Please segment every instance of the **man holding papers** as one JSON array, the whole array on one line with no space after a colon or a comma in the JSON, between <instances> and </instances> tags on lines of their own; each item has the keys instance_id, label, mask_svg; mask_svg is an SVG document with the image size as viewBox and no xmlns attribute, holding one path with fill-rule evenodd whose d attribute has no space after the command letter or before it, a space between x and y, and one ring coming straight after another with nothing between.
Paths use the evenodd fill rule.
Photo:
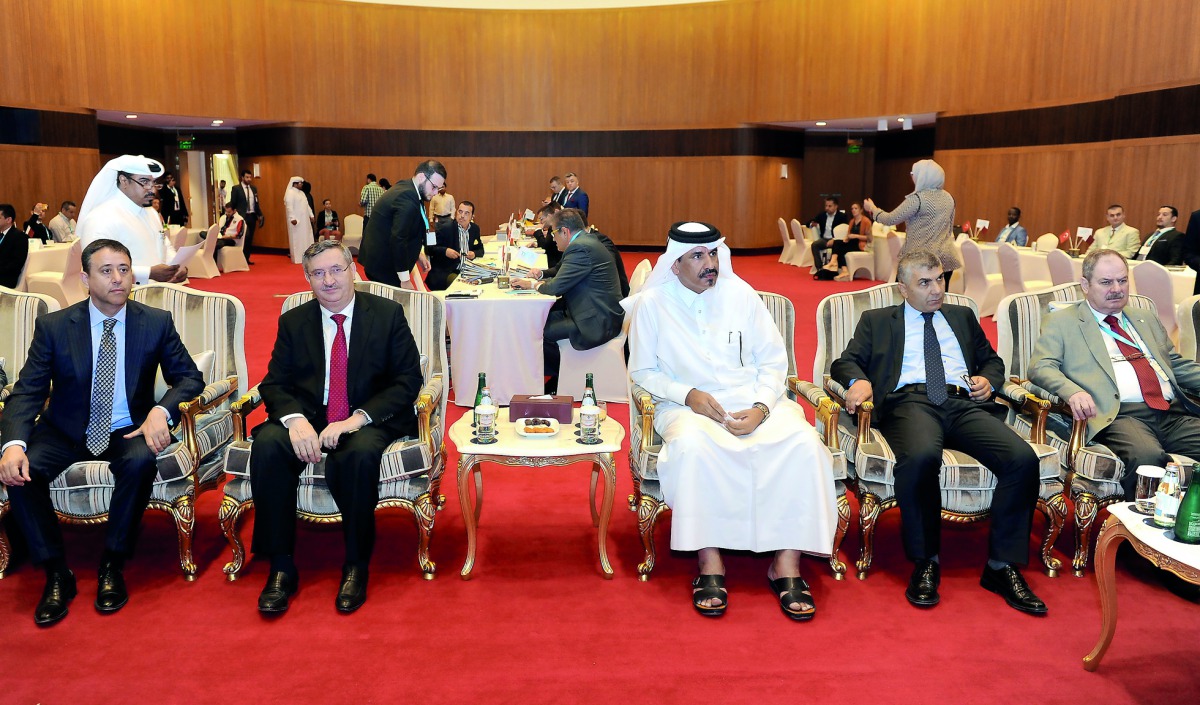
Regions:
<instances>
[{"instance_id":1,"label":"man holding papers","mask_svg":"<svg viewBox=\"0 0 1200 705\"><path fill-rule=\"evenodd\" d=\"M547 393L556 393L560 360L558 340L569 339L573 348L583 350L595 348L611 340L621 332L624 316L619 301L621 297L618 275L610 254L594 235L587 232L583 212L569 207L553 215L547 220L563 256L556 276L540 282L529 279L517 279L511 285L516 289L534 289L543 294L562 297L565 310L552 310L547 319L543 334L543 351L546 374L551 375L544 388Z\"/></svg>"},{"instance_id":2,"label":"man holding papers","mask_svg":"<svg viewBox=\"0 0 1200 705\"><path fill-rule=\"evenodd\" d=\"M77 233L84 248L98 239L111 239L125 245L132 255L134 284L144 284L151 280L176 283L186 279L187 267L170 264L176 253L166 237L158 214L149 206L155 195L156 180L165 173L161 163L141 156L123 155L107 162L93 180L81 205Z\"/></svg>"}]
</instances>

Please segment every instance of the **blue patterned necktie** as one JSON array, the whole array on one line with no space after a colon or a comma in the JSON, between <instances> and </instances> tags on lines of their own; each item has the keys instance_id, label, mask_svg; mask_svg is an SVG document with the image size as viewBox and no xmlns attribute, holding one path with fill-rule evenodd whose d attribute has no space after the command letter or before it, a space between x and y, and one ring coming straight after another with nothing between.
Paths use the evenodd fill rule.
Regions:
<instances>
[{"instance_id":1,"label":"blue patterned necktie","mask_svg":"<svg viewBox=\"0 0 1200 705\"><path fill-rule=\"evenodd\" d=\"M95 366L89 422L86 432L86 446L91 453L98 456L108 448L112 415L113 398L115 387L117 352L114 328L117 322L116 318L109 318L104 320L104 330Z\"/></svg>"},{"instance_id":2,"label":"blue patterned necktie","mask_svg":"<svg viewBox=\"0 0 1200 705\"><path fill-rule=\"evenodd\" d=\"M931 402L937 405L943 404L948 399L944 367L942 361L941 349L933 326L932 319L934 312L924 312L924 347L926 378L926 392Z\"/></svg>"}]
</instances>

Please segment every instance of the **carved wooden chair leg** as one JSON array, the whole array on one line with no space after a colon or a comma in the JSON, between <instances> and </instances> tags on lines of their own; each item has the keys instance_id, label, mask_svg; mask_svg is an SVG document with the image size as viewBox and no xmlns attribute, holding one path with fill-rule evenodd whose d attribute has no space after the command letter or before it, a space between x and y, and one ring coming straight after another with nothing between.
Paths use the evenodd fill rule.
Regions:
<instances>
[{"instance_id":1,"label":"carved wooden chair leg","mask_svg":"<svg viewBox=\"0 0 1200 705\"><path fill-rule=\"evenodd\" d=\"M222 531L232 552L232 559L224 566L223 571L230 582L236 580L245 562L245 550L238 532L239 518L245 511L253 506L253 501L240 502L227 496L223 500L219 512L219 521Z\"/></svg>"},{"instance_id":2,"label":"carved wooden chair leg","mask_svg":"<svg viewBox=\"0 0 1200 705\"><path fill-rule=\"evenodd\" d=\"M644 551L644 561L638 565L638 572L639 580L646 581L655 565L656 557L653 533L658 516L666 509L666 505L647 495L641 495L638 507L638 527Z\"/></svg>"},{"instance_id":3,"label":"carved wooden chair leg","mask_svg":"<svg viewBox=\"0 0 1200 705\"><path fill-rule=\"evenodd\" d=\"M428 489L430 500L436 510L440 511L444 505L445 501L444 495L440 494L440 487L443 473L436 468L432 468L430 474L430 481ZM444 449L441 457L444 458Z\"/></svg>"},{"instance_id":4,"label":"carved wooden chair leg","mask_svg":"<svg viewBox=\"0 0 1200 705\"><path fill-rule=\"evenodd\" d=\"M186 581L192 581L196 580L197 568L194 560L193 547L193 541L195 521L194 502L193 496L189 493L182 496L175 500L170 509L170 513L174 518L178 535L180 563Z\"/></svg>"},{"instance_id":5,"label":"carved wooden chair leg","mask_svg":"<svg viewBox=\"0 0 1200 705\"><path fill-rule=\"evenodd\" d=\"M1088 492L1081 492L1074 497L1076 532L1076 547L1073 562L1074 576L1083 578L1084 570L1088 562L1091 536L1091 527L1098 513L1099 505L1096 496Z\"/></svg>"},{"instance_id":6,"label":"carved wooden chair leg","mask_svg":"<svg viewBox=\"0 0 1200 705\"><path fill-rule=\"evenodd\" d=\"M424 493L416 498L412 505L411 510L418 529L418 562L425 580L433 580L436 574L436 564L429 558L429 546L437 511L429 493Z\"/></svg>"},{"instance_id":7,"label":"carved wooden chair leg","mask_svg":"<svg viewBox=\"0 0 1200 705\"><path fill-rule=\"evenodd\" d=\"M873 537L876 524L881 509L878 497L869 492L862 494L860 502L860 527L862 543L860 557L856 564L859 580L865 580L873 559Z\"/></svg>"},{"instance_id":8,"label":"carved wooden chair leg","mask_svg":"<svg viewBox=\"0 0 1200 705\"><path fill-rule=\"evenodd\" d=\"M0 579L4 578L11 559L11 545L6 532L0 523ZM8 511L8 505L7 503L0 507L0 520L1 522Z\"/></svg>"},{"instance_id":9,"label":"carved wooden chair leg","mask_svg":"<svg viewBox=\"0 0 1200 705\"><path fill-rule=\"evenodd\" d=\"M628 496L629 511L637 513L642 494L641 491L641 481L635 474L632 479L634 492Z\"/></svg>"},{"instance_id":10,"label":"carved wooden chair leg","mask_svg":"<svg viewBox=\"0 0 1200 705\"><path fill-rule=\"evenodd\" d=\"M1066 520L1067 508L1065 493L1060 493L1047 500L1038 499L1038 508L1044 515L1047 521L1046 534L1041 547L1041 559L1049 577L1056 577L1062 565L1062 561L1053 555L1053 547L1062 530Z\"/></svg>"},{"instance_id":11,"label":"carved wooden chair leg","mask_svg":"<svg viewBox=\"0 0 1200 705\"><path fill-rule=\"evenodd\" d=\"M849 527L850 513L847 490L837 496L837 503L838 521L830 558L830 565L836 580L843 580L846 569L845 563L840 560L840 548Z\"/></svg>"}]
</instances>

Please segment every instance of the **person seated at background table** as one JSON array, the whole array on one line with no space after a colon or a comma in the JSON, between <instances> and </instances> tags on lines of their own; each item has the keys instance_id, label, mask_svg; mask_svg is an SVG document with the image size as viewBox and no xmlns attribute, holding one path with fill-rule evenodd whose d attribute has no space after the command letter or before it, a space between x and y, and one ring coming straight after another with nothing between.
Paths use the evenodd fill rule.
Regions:
<instances>
[{"instance_id":1,"label":"person seated at background table","mask_svg":"<svg viewBox=\"0 0 1200 705\"><path fill-rule=\"evenodd\" d=\"M1172 452L1200 460L1200 410L1183 392L1200 392L1200 364L1179 356L1158 317L1150 310L1127 308L1130 272L1125 258L1112 249L1090 250L1084 259L1081 283L1086 300L1047 315L1029 361L1029 379L1036 385L1065 400L1076 420L1087 419L1086 442L1104 444L1125 464L1126 472L1121 481L1127 500L1134 500L1137 467L1141 465L1165 466Z\"/></svg>"},{"instance_id":2,"label":"person seated at background table","mask_svg":"<svg viewBox=\"0 0 1200 705\"><path fill-rule=\"evenodd\" d=\"M852 277L846 262L846 253L864 251L872 240L872 221L864 215L860 204L854 202L851 206L851 215L848 232L845 240L833 240L830 245L833 255L827 268L839 272L834 280L843 282L850 281Z\"/></svg>"},{"instance_id":3,"label":"person seated at background table","mask_svg":"<svg viewBox=\"0 0 1200 705\"><path fill-rule=\"evenodd\" d=\"M562 206L555 201L541 207L537 214L539 229L535 231L533 235L537 247L543 250L547 259L547 269L556 268L561 260L562 255L546 222L549 216L561 210Z\"/></svg>"},{"instance_id":4,"label":"person seated at background table","mask_svg":"<svg viewBox=\"0 0 1200 705\"><path fill-rule=\"evenodd\" d=\"M1105 249L1111 249L1118 252L1127 259L1135 256L1140 246L1141 239L1139 230L1125 223L1125 213L1122 205L1112 204L1106 211L1107 226L1095 229L1090 249L1098 250Z\"/></svg>"},{"instance_id":5,"label":"person seated at background table","mask_svg":"<svg viewBox=\"0 0 1200 705\"><path fill-rule=\"evenodd\" d=\"M340 242L342 238L342 233L340 229L340 221L337 211L331 209L331 202L328 198L323 201L323 209L319 211L316 217L316 226L319 239L332 239Z\"/></svg>"},{"instance_id":6,"label":"person seated at background table","mask_svg":"<svg viewBox=\"0 0 1200 705\"><path fill-rule=\"evenodd\" d=\"M1165 266L1183 265L1184 261L1184 236L1175 227L1178 217L1178 210L1172 206L1163 206L1158 209L1156 217L1156 230L1149 235L1139 249L1135 259L1154 261Z\"/></svg>"},{"instance_id":7,"label":"person seated at background table","mask_svg":"<svg viewBox=\"0 0 1200 705\"><path fill-rule=\"evenodd\" d=\"M545 371L549 378L545 385L545 393L557 393L560 358L558 341L568 339L575 350L593 349L608 342L621 333L624 314L619 302L621 298L619 279L611 254L594 234L587 232L583 212L568 207L549 217L547 222L563 255L557 275L543 281L516 279L511 285L516 289L533 289L543 294L562 297L563 309L550 311L543 332L543 354Z\"/></svg>"},{"instance_id":8,"label":"person seated at background table","mask_svg":"<svg viewBox=\"0 0 1200 705\"><path fill-rule=\"evenodd\" d=\"M584 223L588 233L596 238L610 254L617 272L620 292L622 298L629 296L629 281L624 262L619 250L613 241L606 235L595 227L588 226L586 214L583 214ZM556 276L560 265L549 265L546 270L530 269L530 276L534 279L543 279Z\"/></svg>"},{"instance_id":9,"label":"person seated at background table","mask_svg":"<svg viewBox=\"0 0 1200 705\"><path fill-rule=\"evenodd\" d=\"M250 470L255 509L253 552L270 559L269 577L258 601L258 611L269 614L285 612L299 584L294 557L299 477L307 464L324 461L324 479L341 515L345 554L341 584L334 604L339 612L350 613L361 607L367 596L368 568L375 537L375 514L382 454L392 441L418 433L414 405L422 380L418 350L401 306L389 299L354 290L354 265L349 251L337 241L320 240L306 247L301 263L315 298L281 315L267 374L259 385L268 419L254 429Z\"/></svg>"},{"instance_id":10,"label":"person seated at background table","mask_svg":"<svg viewBox=\"0 0 1200 705\"><path fill-rule=\"evenodd\" d=\"M68 200L63 202L60 208L60 212L51 219L48 226L52 236L56 242L63 243L71 242L76 239L75 231L77 224L75 219L78 211L77 204L73 201Z\"/></svg>"},{"instance_id":11,"label":"person seated at background table","mask_svg":"<svg viewBox=\"0 0 1200 705\"><path fill-rule=\"evenodd\" d=\"M245 229L245 220L236 211L232 203L227 203L224 208L225 214L218 228L218 239L216 245L217 250L226 247L236 245L236 240L244 235ZM208 233L203 229L199 235L202 240L206 239Z\"/></svg>"},{"instance_id":12,"label":"person seated at background table","mask_svg":"<svg viewBox=\"0 0 1200 705\"><path fill-rule=\"evenodd\" d=\"M429 272L426 277L425 282L428 288L436 291L445 290L458 276L464 260L473 260L484 255L484 248L481 238L480 228L472 221L474 213L474 203L465 200L458 204L454 219L446 222L439 226L436 235L436 245L424 247L429 261Z\"/></svg>"},{"instance_id":13,"label":"person seated at background table","mask_svg":"<svg viewBox=\"0 0 1200 705\"><path fill-rule=\"evenodd\" d=\"M667 246L638 295L626 302L631 311L629 371L634 381L655 397L654 427L664 439L657 467L664 497L672 510L671 549L698 552L698 577L692 582L692 606L706 617L723 615L728 603L721 549L775 553L767 575L773 597L787 617L802 622L816 614L811 590L799 571L800 552L829 555L837 526L831 455L799 406L784 395L788 360L783 338L759 295L732 271L729 249L717 228L705 223L683 222L672 225Z\"/></svg>"},{"instance_id":14,"label":"person seated at background table","mask_svg":"<svg viewBox=\"0 0 1200 705\"><path fill-rule=\"evenodd\" d=\"M930 607L939 604L941 507L939 480L943 448L966 451L996 475L997 484L992 498L988 558L979 584L1001 596L1013 609L1032 614L1046 614L1046 606L1030 589L1017 566L1028 561L1030 532L1037 499L1039 461L1031 447L1003 422L1008 408L992 400L995 389L1004 383L1004 364L991 345L974 314L967 307L943 303L945 285L940 257L929 251L918 250L903 255L898 262L898 283L904 304L864 311L844 352L831 366L831 377L846 388L845 409L853 415L864 402L874 401L880 431L895 454L895 497L900 510L905 554L915 565L904 595L913 606Z\"/></svg>"},{"instance_id":15,"label":"person seated at background table","mask_svg":"<svg viewBox=\"0 0 1200 705\"><path fill-rule=\"evenodd\" d=\"M141 520L149 502L157 471L156 456L172 443L170 428L180 420L180 404L198 396L204 388L202 376L177 333L170 314L128 299L134 280L130 250L117 241L99 238L86 245L81 254L82 280L89 297L63 310L39 316L28 356L5 408L0 428L3 445L0 461L0 482L8 486L13 515L27 540L31 559L45 569L46 585L33 617L38 625L47 626L64 618L77 589L74 574L68 569L61 530L51 498L53 481L75 462L99 460L107 462L114 481L99 568L95 608L103 614L119 611L129 600L123 572L125 562L133 553ZM170 388L161 399L155 399L155 379L159 371Z\"/></svg>"},{"instance_id":16,"label":"person seated at background table","mask_svg":"<svg viewBox=\"0 0 1200 705\"><path fill-rule=\"evenodd\" d=\"M1008 209L1007 216L1007 223L996 237L996 243L1009 243L1015 246L1026 246L1028 242L1028 235L1026 229L1018 222L1022 212L1018 207L1014 206Z\"/></svg>"},{"instance_id":17,"label":"person seated at background table","mask_svg":"<svg viewBox=\"0 0 1200 705\"><path fill-rule=\"evenodd\" d=\"M839 209L839 200L835 197L825 197L824 202L824 210L809 220L808 227L816 231L816 236L810 247L815 267L820 269L822 260L821 251L830 248L834 237L834 228L838 225L847 223L846 214Z\"/></svg>"},{"instance_id":18,"label":"person seated at background table","mask_svg":"<svg viewBox=\"0 0 1200 705\"><path fill-rule=\"evenodd\" d=\"M20 279L28 257L29 239L25 234L14 227L16 212L14 205L0 202L0 287L15 288Z\"/></svg>"},{"instance_id":19,"label":"person seated at background table","mask_svg":"<svg viewBox=\"0 0 1200 705\"><path fill-rule=\"evenodd\" d=\"M37 203L31 211L31 215L24 223L22 228L29 238L40 240L43 245L52 241L52 235L46 224L42 221L48 206L43 203Z\"/></svg>"}]
</instances>

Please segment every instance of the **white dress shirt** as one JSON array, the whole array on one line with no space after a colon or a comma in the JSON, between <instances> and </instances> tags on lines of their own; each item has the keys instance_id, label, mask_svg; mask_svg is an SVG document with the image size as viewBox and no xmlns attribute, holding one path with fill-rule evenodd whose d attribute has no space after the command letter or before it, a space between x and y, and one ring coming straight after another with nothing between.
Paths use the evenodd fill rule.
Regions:
<instances>
[{"instance_id":1,"label":"white dress shirt","mask_svg":"<svg viewBox=\"0 0 1200 705\"><path fill-rule=\"evenodd\" d=\"M901 371L897 384L897 389L910 384L923 384L927 382L924 349L924 330L925 320L921 312L906 302L903 305L903 317L905 326L904 345ZM933 327L940 345L946 383L965 388L962 377L969 374L960 344L943 313L939 309L932 317Z\"/></svg>"},{"instance_id":2,"label":"white dress shirt","mask_svg":"<svg viewBox=\"0 0 1200 705\"><path fill-rule=\"evenodd\" d=\"M1121 403L1144 402L1140 384L1132 364L1119 349L1111 327L1103 320L1107 316L1088 305L1101 329L1101 335L1104 340L1108 354L1112 363ZM1167 377L1127 317L1123 313L1118 316L1120 327L1133 337L1132 342L1146 355L1159 380L1164 399L1171 401L1175 395Z\"/></svg>"}]
</instances>

